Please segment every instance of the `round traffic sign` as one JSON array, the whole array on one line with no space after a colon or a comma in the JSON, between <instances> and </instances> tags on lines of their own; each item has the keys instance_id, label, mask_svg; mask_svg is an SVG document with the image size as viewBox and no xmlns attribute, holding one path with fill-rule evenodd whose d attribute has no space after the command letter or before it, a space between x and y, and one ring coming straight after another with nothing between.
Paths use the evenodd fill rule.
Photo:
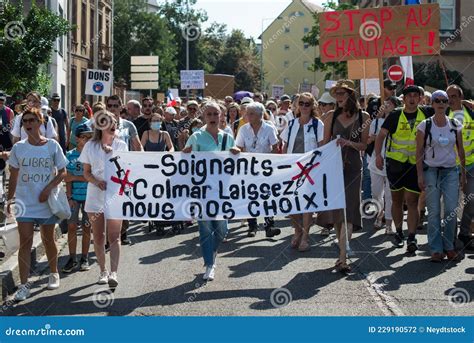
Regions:
<instances>
[{"instance_id":1,"label":"round traffic sign","mask_svg":"<svg viewBox=\"0 0 474 343\"><path fill-rule=\"evenodd\" d=\"M388 78L392 81L394 82L398 82L402 80L404 76L404 73L402 67L399 65L393 65L388 69L387 74Z\"/></svg>"}]
</instances>

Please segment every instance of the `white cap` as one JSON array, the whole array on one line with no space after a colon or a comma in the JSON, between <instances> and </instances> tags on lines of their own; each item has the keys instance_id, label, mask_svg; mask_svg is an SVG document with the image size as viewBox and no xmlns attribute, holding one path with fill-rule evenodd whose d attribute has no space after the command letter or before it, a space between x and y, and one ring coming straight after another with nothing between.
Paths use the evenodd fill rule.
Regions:
<instances>
[{"instance_id":1,"label":"white cap","mask_svg":"<svg viewBox=\"0 0 474 343\"><path fill-rule=\"evenodd\" d=\"M42 108L44 106L49 107L49 102L47 98L42 96L41 99L41 104Z\"/></svg>"},{"instance_id":2,"label":"white cap","mask_svg":"<svg viewBox=\"0 0 474 343\"><path fill-rule=\"evenodd\" d=\"M253 102L253 99L249 97L244 97L243 99L242 97L241 103L242 105L247 104Z\"/></svg>"},{"instance_id":3,"label":"white cap","mask_svg":"<svg viewBox=\"0 0 474 343\"><path fill-rule=\"evenodd\" d=\"M165 112L166 113L170 114L174 116L178 114L177 113L176 110L172 107L166 107Z\"/></svg>"}]
</instances>

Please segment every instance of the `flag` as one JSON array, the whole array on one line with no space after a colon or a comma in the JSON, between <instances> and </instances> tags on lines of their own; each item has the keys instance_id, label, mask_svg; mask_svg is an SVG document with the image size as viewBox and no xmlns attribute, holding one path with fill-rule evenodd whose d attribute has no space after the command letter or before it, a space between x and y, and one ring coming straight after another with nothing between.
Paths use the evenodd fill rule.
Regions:
<instances>
[{"instance_id":1,"label":"flag","mask_svg":"<svg viewBox=\"0 0 474 343\"><path fill-rule=\"evenodd\" d=\"M420 5L420 0L405 0L405 5Z\"/></svg>"},{"instance_id":2,"label":"flag","mask_svg":"<svg viewBox=\"0 0 474 343\"><path fill-rule=\"evenodd\" d=\"M412 56L401 56L400 59L401 65L404 71L405 82L405 86L412 85L414 85L414 80L413 65Z\"/></svg>"},{"instance_id":3,"label":"flag","mask_svg":"<svg viewBox=\"0 0 474 343\"><path fill-rule=\"evenodd\" d=\"M176 100L175 100L173 95L169 89L166 94L167 102L167 107L173 107L177 105Z\"/></svg>"}]
</instances>

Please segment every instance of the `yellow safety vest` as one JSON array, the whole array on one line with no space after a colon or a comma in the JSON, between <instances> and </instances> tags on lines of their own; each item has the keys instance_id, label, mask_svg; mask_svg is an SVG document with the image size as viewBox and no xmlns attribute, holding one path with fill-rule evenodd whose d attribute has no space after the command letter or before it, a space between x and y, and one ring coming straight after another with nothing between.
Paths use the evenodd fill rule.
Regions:
<instances>
[{"instance_id":1,"label":"yellow safety vest","mask_svg":"<svg viewBox=\"0 0 474 343\"><path fill-rule=\"evenodd\" d=\"M462 132L463 144L465 152L466 164L467 165L474 163L474 122L471 117L471 116L465 107L464 107L463 127ZM451 109L449 113L449 118L454 118L454 113ZM458 165L460 163L458 156L457 158Z\"/></svg>"},{"instance_id":2,"label":"yellow safety vest","mask_svg":"<svg viewBox=\"0 0 474 343\"><path fill-rule=\"evenodd\" d=\"M425 120L425 114L418 108L416 119L412 129L405 115L403 109L400 115L396 132L390 135L389 140L388 148L386 153L386 157L403 163L408 161L411 164L416 165L416 133L418 124Z\"/></svg>"}]
</instances>

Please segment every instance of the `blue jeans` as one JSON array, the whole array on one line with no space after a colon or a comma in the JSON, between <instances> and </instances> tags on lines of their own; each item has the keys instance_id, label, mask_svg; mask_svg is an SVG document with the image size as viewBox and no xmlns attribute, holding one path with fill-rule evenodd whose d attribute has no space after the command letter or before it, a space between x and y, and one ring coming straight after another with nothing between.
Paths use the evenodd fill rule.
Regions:
<instances>
[{"instance_id":1,"label":"blue jeans","mask_svg":"<svg viewBox=\"0 0 474 343\"><path fill-rule=\"evenodd\" d=\"M367 154L364 154L362 161L363 163L362 185L362 189L363 193L362 196L362 200L364 200L372 198L371 189L371 185L370 170L368 169Z\"/></svg>"},{"instance_id":2,"label":"blue jeans","mask_svg":"<svg viewBox=\"0 0 474 343\"><path fill-rule=\"evenodd\" d=\"M457 220L457 214L456 209L458 205L459 180L457 167L443 169L427 167L425 165L424 175L426 190L426 204L428 211L428 242L430 247L431 253L443 253L443 250L447 251L454 250L453 244L455 236ZM443 196L444 208L444 217L443 222L444 229L442 233L441 224L441 196Z\"/></svg>"},{"instance_id":3,"label":"blue jeans","mask_svg":"<svg viewBox=\"0 0 474 343\"><path fill-rule=\"evenodd\" d=\"M227 234L228 230L228 224L226 220L212 220L210 221L198 221L199 230L200 236L200 242L203 258L204 258L205 266L212 266L214 263L214 253L217 252L218 247Z\"/></svg>"}]
</instances>

